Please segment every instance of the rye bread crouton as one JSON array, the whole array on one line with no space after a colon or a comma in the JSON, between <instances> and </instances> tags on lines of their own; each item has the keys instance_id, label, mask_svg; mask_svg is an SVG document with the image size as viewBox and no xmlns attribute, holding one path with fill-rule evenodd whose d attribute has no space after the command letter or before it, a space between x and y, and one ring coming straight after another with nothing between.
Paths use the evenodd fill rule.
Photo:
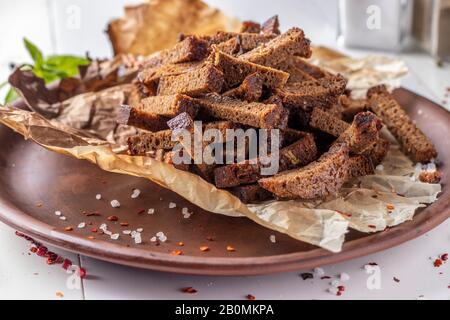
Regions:
<instances>
[{"instance_id":1,"label":"rye bread crouton","mask_svg":"<svg viewBox=\"0 0 450 320\"><path fill-rule=\"evenodd\" d=\"M255 102L247 102L227 97L223 97L216 94L210 94L204 97L196 99L201 108L201 112L212 117L219 119L231 121L241 124L264 129L283 129L287 127L288 114L287 110L274 104L266 104Z\"/></svg>"},{"instance_id":2,"label":"rye bread crouton","mask_svg":"<svg viewBox=\"0 0 450 320\"><path fill-rule=\"evenodd\" d=\"M117 122L120 124L127 125L146 130L154 132L164 130L168 128L167 121L170 119L158 115L146 112L128 105L122 105L119 110L117 117Z\"/></svg>"},{"instance_id":3,"label":"rye bread crouton","mask_svg":"<svg viewBox=\"0 0 450 320\"><path fill-rule=\"evenodd\" d=\"M214 172L214 177L215 185L219 188L226 188L233 187L244 184L250 184L255 182L262 177L261 170L264 165L262 159L256 159L256 161L247 161L240 163L232 164L217 168ZM303 133L303 138L279 151L279 167L278 172L280 172L291 169L296 167L305 165L316 159L317 155L317 149L312 135L308 133Z\"/></svg>"},{"instance_id":4,"label":"rye bread crouton","mask_svg":"<svg viewBox=\"0 0 450 320\"><path fill-rule=\"evenodd\" d=\"M195 97L201 96L213 92L220 92L222 89L224 81L224 76L222 72L210 64L206 64L201 68L193 71L184 73L177 75L163 76L160 78L157 92L158 95L170 95L180 93Z\"/></svg>"},{"instance_id":5,"label":"rye bread crouton","mask_svg":"<svg viewBox=\"0 0 450 320\"><path fill-rule=\"evenodd\" d=\"M240 86L236 88L230 90L224 93L223 96L231 97L247 101L252 102L258 101L261 97L263 93L263 89L264 81L262 77L261 77L259 73L253 73L246 77Z\"/></svg>"},{"instance_id":6,"label":"rye bread crouton","mask_svg":"<svg viewBox=\"0 0 450 320\"><path fill-rule=\"evenodd\" d=\"M172 94L174 95L158 96L153 96L146 98L142 99L137 106L132 106L144 112L158 115L166 117L174 117L182 113L187 113L190 117L195 118L198 110L197 104L196 104L194 99L188 96L181 94Z\"/></svg>"},{"instance_id":7,"label":"rye bread crouton","mask_svg":"<svg viewBox=\"0 0 450 320\"><path fill-rule=\"evenodd\" d=\"M286 72L241 60L230 55L228 55L220 51L216 50L214 54L214 65L224 73L225 85L227 88L231 88L242 83L247 76L254 73L258 73L262 79L265 86L272 89L281 88L287 83L289 76Z\"/></svg>"},{"instance_id":8,"label":"rye bread crouton","mask_svg":"<svg viewBox=\"0 0 450 320\"><path fill-rule=\"evenodd\" d=\"M310 200L318 198L323 198L329 195L337 193L344 183L348 180L349 168L349 148L344 144L334 144L327 153L323 154L319 159L302 168L292 170L278 174L272 177L260 179L258 182L260 186L276 195L277 197L285 199L299 199Z\"/></svg>"},{"instance_id":9,"label":"rye bread crouton","mask_svg":"<svg viewBox=\"0 0 450 320\"><path fill-rule=\"evenodd\" d=\"M305 37L303 30L296 28L291 28L286 32L278 36L272 40L238 57L242 60L269 67L275 67L291 56L299 56L307 58L311 56L310 40Z\"/></svg>"},{"instance_id":10,"label":"rye bread crouton","mask_svg":"<svg viewBox=\"0 0 450 320\"><path fill-rule=\"evenodd\" d=\"M389 130L399 142L403 150L414 162L427 163L438 156L434 145L430 139L413 123L411 119L387 90L385 86L379 86L373 88L368 91L369 107L385 124Z\"/></svg>"}]
</instances>

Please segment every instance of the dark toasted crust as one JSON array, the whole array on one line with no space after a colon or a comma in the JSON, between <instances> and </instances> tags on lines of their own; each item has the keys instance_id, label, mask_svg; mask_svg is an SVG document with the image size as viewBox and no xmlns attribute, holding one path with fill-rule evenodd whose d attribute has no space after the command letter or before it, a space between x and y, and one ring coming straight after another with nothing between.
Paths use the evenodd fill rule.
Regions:
<instances>
[{"instance_id":1,"label":"dark toasted crust","mask_svg":"<svg viewBox=\"0 0 450 320\"><path fill-rule=\"evenodd\" d=\"M137 78L139 82L146 86L148 88L157 88L159 81L162 76L174 76L192 72L197 72L205 66L205 62L196 62L179 63L175 64L164 64L160 66L154 67L149 67L145 68L139 73Z\"/></svg>"},{"instance_id":2,"label":"dark toasted crust","mask_svg":"<svg viewBox=\"0 0 450 320\"><path fill-rule=\"evenodd\" d=\"M241 124L247 125L258 128L271 129L282 129L286 128L287 124L288 113L285 109L274 104L270 105L256 102L247 102L227 97L212 94L202 98L196 99L200 106L203 113L216 118L232 121Z\"/></svg>"},{"instance_id":3,"label":"dark toasted crust","mask_svg":"<svg viewBox=\"0 0 450 320\"><path fill-rule=\"evenodd\" d=\"M265 44L258 47L257 48L242 55L239 58L250 62L270 67L275 67L288 58L295 55L308 58L311 56L310 40L305 37L303 30L296 28L292 28Z\"/></svg>"},{"instance_id":4,"label":"dark toasted crust","mask_svg":"<svg viewBox=\"0 0 450 320\"><path fill-rule=\"evenodd\" d=\"M278 15L274 15L276 16L273 16L263 23L261 27L262 30L261 31L265 34L275 34L279 35L281 33L279 29L280 25L279 22Z\"/></svg>"},{"instance_id":5,"label":"dark toasted crust","mask_svg":"<svg viewBox=\"0 0 450 320\"><path fill-rule=\"evenodd\" d=\"M152 55L151 57L146 60L144 67L147 68L151 68L160 66L164 64L172 64L196 61L199 61L205 59L209 53L209 43L203 39L199 38L195 36L187 36L181 41L176 44L172 49L164 50Z\"/></svg>"},{"instance_id":6,"label":"dark toasted crust","mask_svg":"<svg viewBox=\"0 0 450 320\"><path fill-rule=\"evenodd\" d=\"M204 36L200 38L204 39L211 45L217 45L232 40L236 42L239 46L239 50L243 53L250 51L265 43L266 43L275 38L276 35L267 35L252 33L240 33L228 32L219 31L215 35L211 36Z\"/></svg>"},{"instance_id":7,"label":"dark toasted crust","mask_svg":"<svg viewBox=\"0 0 450 320\"><path fill-rule=\"evenodd\" d=\"M331 147L329 151L321 156L318 160L311 163L305 167L284 172L269 178L260 179L258 182L260 186L276 195L278 198L293 199L310 199L323 198L331 194L335 194L348 179L349 167L349 148L344 144L337 144Z\"/></svg>"},{"instance_id":8,"label":"dark toasted crust","mask_svg":"<svg viewBox=\"0 0 450 320\"><path fill-rule=\"evenodd\" d=\"M119 110L117 118L117 122L120 124L132 126L142 129L154 132L167 129L168 128L167 121L170 119L154 114L145 112L141 110L131 107L127 105L122 105Z\"/></svg>"},{"instance_id":9,"label":"dark toasted crust","mask_svg":"<svg viewBox=\"0 0 450 320\"><path fill-rule=\"evenodd\" d=\"M261 187L257 184L250 185L240 186L229 189L230 192L237 197L244 203L248 204L249 203L256 203L273 199L273 195L269 192Z\"/></svg>"},{"instance_id":10,"label":"dark toasted crust","mask_svg":"<svg viewBox=\"0 0 450 320\"><path fill-rule=\"evenodd\" d=\"M373 113L369 112L361 112L356 115L351 126L343 133L339 137L337 140L337 143L346 143L354 154L366 154L369 152L371 152L374 146L379 140L379 132L382 127L382 123Z\"/></svg>"},{"instance_id":11,"label":"dark toasted crust","mask_svg":"<svg viewBox=\"0 0 450 320\"><path fill-rule=\"evenodd\" d=\"M263 165L260 158L255 161L246 161L242 163L232 164L215 169L214 174L215 185L219 188L227 188L237 186L243 184L250 184L255 182L262 177L261 172ZM284 148L279 151L279 172L291 169L296 167L305 165L317 158L317 150L312 134L304 133L303 138L289 146Z\"/></svg>"},{"instance_id":12,"label":"dark toasted crust","mask_svg":"<svg viewBox=\"0 0 450 320\"><path fill-rule=\"evenodd\" d=\"M149 152L159 149L170 150L174 147L177 142L172 140L172 130L163 130L163 131L143 133L128 138L128 148L131 155L145 155Z\"/></svg>"},{"instance_id":13,"label":"dark toasted crust","mask_svg":"<svg viewBox=\"0 0 450 320\"><path fill-rule=\"evenodd\" d=\"M279 70L241 60L220 51L215 51L214 58L214 65L223 72L225 80L226 87L231 88L243 82L246 77L254 73L258 73L262 79L265 86L274 89L283 87L288 80L289 74Z\"/></svg>"},{"instance_id":14,"label":"dark toasted crust","mask_svg":"<svg viewBox=\"0 0 450 320\"><path fill-rule=\"evenodd\" d=\"M224 81L224 76L222 72L210 64L206 64L205 66L197 70L191 72L170 76L162 76L159 81L158 90L158 95L168 95L180 93L195 97L204 95L213 92L220 92L222 89Z\"/></svg>"},{"instance_id":15,"label":"dark toasted crust","mask_svg":"<svg viewBox=\"0 0 450 320\"><path fill-rule=\"evenodd\" d=\"M371 88L368 93L369 103L370 109L383 121L389 130L399 142L404 152L415 162L426 163L437 157L437 152L432 142L412 121L400 105L395 100L389 92L382 86Z\"/></svg>"},{"instance_id":16,"label":"dark toasted crust","mask_svg":"<svg viewBox=\"0 0 450 320\"><path fill-rule=\"evenodd\" d=\"M240 86L236 88L230 90L224 93L223 96L227 96L247 101L252 102L258 101L261 97L263 93L263 89L264 81L262 77L261 77L259 73L253 73L246 77Z\"/></svg>"}]
</instances>

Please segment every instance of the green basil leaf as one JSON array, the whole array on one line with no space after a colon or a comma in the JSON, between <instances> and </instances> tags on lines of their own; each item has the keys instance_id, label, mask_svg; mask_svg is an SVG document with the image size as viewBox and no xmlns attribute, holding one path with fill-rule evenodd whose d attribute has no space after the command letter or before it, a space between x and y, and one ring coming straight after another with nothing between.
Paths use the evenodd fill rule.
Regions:
<instances>
[{"instance_id":1,"label":"green basil leaf","mask_svg":"<svg viewBox=\"0 0 450 320\"><path fill-rule=\"evenodd\" d=\"M24 44L27 50L35 64L35 66L38 66L42 64L44 60L42 52L37 47L37 46L30 42L28 39L24 38L24 40L23 38Z\"/></svg>"}]
</instances>

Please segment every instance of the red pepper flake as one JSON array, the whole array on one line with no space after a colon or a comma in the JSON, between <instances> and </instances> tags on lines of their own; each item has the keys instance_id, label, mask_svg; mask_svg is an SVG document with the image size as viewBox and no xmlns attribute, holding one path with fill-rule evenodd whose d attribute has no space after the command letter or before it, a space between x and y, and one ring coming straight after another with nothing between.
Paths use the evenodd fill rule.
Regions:
<instances>
[{"instance_id":1,"label":"red pepper flake","mask_svg":"<svg viewBox=\"0 0 450 320\"><path fill-rule=\"evenodd\" d=\"M63 298L64 297L64 293L60 291L58 291L54 294L59 298Z\"/></svg>"},{"instance_id":2,"label":"red pepper flake","mask_svg":"<svg viewBox=\"0 0 450 320\"><path fill-rule=\"evenodd\" d=\"M440 258L442 261L447 261L448 259L448 253L445 253L441 255Z\"/></svg>"},{"instance_id":3,"label":"red pepper flake","mask_svg":"<svg viewBox=\"0 0 450 320\"><path fill-rule=\"evenodd\" d=\"M251 301L256 300L256 297L254 295L250 294L249 294L246 296L247 300L253 300Z\"/></svg>"},{"instance_id":4,"label":"red pepper flake","mask_svg":"<svg viewBox=\"0 0 450 320\"><path fill-rule=\"evenodd\" d=\"M94 228L91 229L91 232L96 233L98 232L98 229L94 227Z\"/></svg>"},{"instance_id":5,"label":"red pepper flake","mask_svg":"<svg viewBox=\"0 0 450 320\"><path fill-rule=\"evenodd\" d=\"M197 293L197 290L192 287L184 287L186 288L182 288L181 291L184 293L193 294Z\"/></svg>"},{"instance_id":6,"label":"red pepper flake","mask_svg":"<svg viewBox=\"0 0 450 320\"><path fill-rule=\"evenodd\" d=\"M79 277L82 279L86 277L87 273L85 269L86 268L79 268L78 273Z\"/></svg>"},{"instance_id":7,"label":"red pepper flake","mask_svg":"<svg viewBox=\"0 0 450 320\"><path fill-rule=\"evenodd\" d=\"M226 249L227 249L228 252L234 252L237 250L232 246L228 245Z\"/></svg>"},{"instance_id":8,"label":"red pepper flake","mask_svg":"<svg viewBox=\"0 0 450 320\"><path fill-rule=\"evenodd\" d=\"M200 249L200 251L205 252L209 251L211 249L207 246L202 246L198 249Z\"/></svg>"},{"instance_id":9,"label":"red pepper flake","mask_svg":"<svg viewBox=\"0 0 450 320\"><path fill-rule=\"evenodd\" d=\"M184 246L184 243L180 241L181 242L178 242L179 247L180 246Z\"/></svg>"},{"instance_id":10,"label":"red pepper flake","mask_svg":"<svg viewBox=\"0 0 450 320\"><path fill-rule=\"evenodd\" d=\"M120 226L125 227L129 226L129 223L127 222L122 222L121 221Z\"/></svg>"},{"instance_id":11,"label":"red pepper flake","mask_svg":"<svg viewBox=\"0 0 450 320\"><path fill-rule=\"evenodd\" d=\"M345 290L346 289L345 286L340 285L340 286L337 287L338 290L336 294L337 296L341 296Z\"/></svg>"},{"instance_id":12,"label":"red pepper flake","mask_svg":"<svg viewBox=\"0 0 450 320\"><path fill-rule=\"evenodd\" d=\"M178 256L183 254L183 251L179 250L174 250L170 253L173 255Z\"/></svg>"},{"instance_id":13,"label":"red pepper flake","mask_svg":"<svg viewBox=\"0 0 450 320\"><path fill-rule=\"evenodd\" d=\"M376 226L374 225L368 225L368 227L372 229L376 229Z\"/></svg>"},{"instance_id":14,"label":"red pepper flake","mask_svg":"<svg viewBox=\"0 0 450 320\"><path fill-rule=\"evenodd\" d=\"M393 280L398 283L401 281L397 278L395 277L394 277L393 276Z\"/></svg>"},{"instance_id":15,"label":"red pepper flake","mask_svg":"<svg viewBox=\"0 0 450 320\"><path fill-rule=\"evenodd\" d=\"M62 267L62 268L66 270L70 267L72 266L72 264L71 260L67 259L64 259L64 261Z\"/></svg>"},{"instance_id":16,"label":"red pepper flake","mask_svg":"<svg viewBox=\"0 0 450 320\"><path fill-rule=\"evenodd\" d=\"M36 253L38 249L35 247L31 247L30 250L32 253Z\"/></svg>"},{"instance_id":17,"label":"red pepper flake","mask_svg":"<svg viewBox=\"0 0 450 320\"><path fill-rule=\"evenodd\" d=\"M386 209L390 211L391 211L395 209L394 205L390 204L388 204L387 206L386 204Z\"/></svg>"},{"instance_id":18,"label":"red pepper flake","mask_svg":"<svg viewBox=\"0 0 450 320\"><path fill-rule=\"evenodd\" d=\"M433 264L434 266L434 267L438 268L438 267L442 266L443 262L441 259L436 259Z\"/></svg>"},{"instance_id":19,"label":"red pepper flake","mask_svg":"<svg viewBox=\"0 0 450 320\"><path fill-rule=\"evenodd\" d=\"M92 240L96 239L95 238L94 236L88 236L87 239Z\"/></svg>"},{"instance_id":20,"label":"red pepper flake","mask_svg":"<svg viewBox=\"0 0 450 320\"><path fill-rule=\"evenodd\" d=\"M346 217L351 218L352 216L352 214L340 211L335 211L342 215Z\"/></svg>"},{"instance_id":21,"label":"red pepper flake","mask_svg":"<svg viewBox=\"0 0 450 320\"><path fill-rule=\"evenodd\" d=\"M43 204L42 202L38 202L37 204L36 202L36 207L40 208L41 206L42 208Z\"/></svg>"},{"instance_id":22,"label":"red pepper flake","mask_svg":"<svg viewBox=\"0 0 450 320\"><path fill-rule=\"evenodd\" d=\"M88 217L93 216L100 216L102 215L98 212L96 212L88 213L84 212L84 215Z\"/></svg>"},{"instance_id":23,"label":"red pepper flake","mask_svg":"<svg viewBox=\"0 0 450 320\"><path fill-rule=\"evenodd\" d=\"M144 209L140 209L137 213L138 215L141 214L142 214L146 212L146 209L142 208Z\"/></svg>"},{"instance_id":24,"label":"red pepper flake","mask_svg":"<svg viewBox=\"0 0 450 320\"><path fill-rule=\"evenodd\" d=\"M71 231L73 231L73 227L69 226L67 227L66 228L65 226L64 231L70 232Z\"/></svg>"},{"instance_id":25,"label":"red pepper flake","mask_svg":"<svg viewBox=\"0 0 450 320\"><path fill-rule=\"evenodd\" d=\"M113 221L114 222L119 220L119 218L117 216L114 215L107 217L108 222L109 221Z\"/></svg>"}]
</instances>

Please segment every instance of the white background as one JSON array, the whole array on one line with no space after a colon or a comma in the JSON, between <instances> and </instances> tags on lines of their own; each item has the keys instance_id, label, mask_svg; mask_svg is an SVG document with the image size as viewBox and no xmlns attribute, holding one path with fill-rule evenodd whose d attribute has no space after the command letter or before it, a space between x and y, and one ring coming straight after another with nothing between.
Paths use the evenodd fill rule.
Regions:
<instances>
[{"instance_id":1,"label":"white background","mask_svg":"<svg viewBox=\"0 0 450 320\"><path fill-rule=\"evenodd\" d=\"M67 277L59 267L46 265L42 258L27 255L27 245L13 234L13 230L0 223L0 248L3 256L0 260L0 298L33 298L56 299L56 291L64 291L64 299L91 299L100 298L127 299L195 298L240 299L250 292L259 299L330 299L337 298L325 292L329 285L326 280L313 280L303 281L299 276L300 271L269 276L251 277L195 277L167 274L123 267L67 253L63 254L86 267L91 277L85 280L81 290L69 290L65 284ZM122 14L122 6L126 3L135 3L139 1L113 0L0 0L0 82L8 76L10 62L28 62L29 58L23 47L22 38L27 37L38 45L46 54L55 53L85 54L88 50L92 56L111 57L111 49L104 31L109 20ZM450 299L450 263L436 270L428 258L450 250L450 222L448 221L435 230L420 238L387 251L334 266L325 267L326 274L333 276L346 271L351 277L345 294L337 299L365 298L414 299L422 295L427 298ZM296 25L302 27L314 43L336 47L337 0L286 0L282 1L232 0L209 0L208 2L239 18L261 21L278 12L280 16L283 29ZM410 73L403 85L439 103L444 99L445 88L450 86L450 68L437 68L434 58L419 52L395 54L404 59L410 68ZM367 275L361 266L372 261L379 263L382 271L382 290L369 290L366 286ZM71 28L67 18L74 6L81 8L81 22L79 30ZM200 292L194 296L188 296L179 292L179 287L193 286ZM355 56L373 53L367 51L338 48ZM400 279L399 283L392 281L394 276Z\"/></svg>"}]
</instances>

